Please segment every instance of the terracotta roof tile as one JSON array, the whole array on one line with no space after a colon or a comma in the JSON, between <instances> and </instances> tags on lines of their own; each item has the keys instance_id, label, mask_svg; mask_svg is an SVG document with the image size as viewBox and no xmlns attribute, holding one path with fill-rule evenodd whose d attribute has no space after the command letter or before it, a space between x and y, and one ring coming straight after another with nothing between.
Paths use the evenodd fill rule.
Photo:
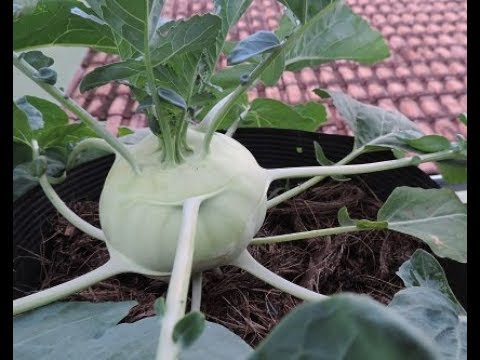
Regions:
<instances>
[{"instance_id":1,"label":"terracotta roof tile","mask_svg":"<svg viewBox=\"0 0 480 360\"><path fill-rule=\"evenodd\" d=\"M299 73L286 72L275 87L259 86L248 93L249 99L266 96L294 104L310 100L318 101L318 97L309 91L317 87L326 87L332 90L345 91L361 100L389 109L397 109L416 122L425 133L439 132L451 135L456 131L467 136L467 129L456 120L458 113L467 111L466 81L466 38L466 1L410 0L347 0L353 11L362 17L384 35L391 48L391 57L373 66L362 65L349 61L341 61L320 66L314 69L305 69ZM145 115L135 113L136 103L131 99L129 87L113 83L82 94L78 90L78 84L82 76L100 65L119 60L118 56L90 51L84 59L67 93L96 117L107 120L107 128L114 132L121 124L136 127L147 126ZM243 38L260 29L272 30L277 26L281 7L276 0L253 0L253 4L234 29L229 34L228 38L232 40ZM167 0L163 15L174 18L212 11L213 1ZM322 128L324 132L347 134L351 132L330 103L327 110L329 116L327 125ZM435 171L431 164L423 166L431 171ZM220 67L226 66L223 57Z\"/></svg>"}]
</instances>

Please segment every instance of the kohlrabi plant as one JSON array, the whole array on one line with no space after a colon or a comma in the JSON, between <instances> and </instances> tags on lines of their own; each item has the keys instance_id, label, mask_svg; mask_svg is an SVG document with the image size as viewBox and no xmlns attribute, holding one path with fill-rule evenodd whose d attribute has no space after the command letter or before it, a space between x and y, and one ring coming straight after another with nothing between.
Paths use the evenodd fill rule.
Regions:
<instances>
[{"instance_id":1,"label":"kohlrabi plant","mask_svg":"<svg viewBox=\"0 0 480 360\"><path fill-rule=\"evenodd\" d=\"M288 358L434 359L437 355L433 340L415 326L417 308L405 307L413 295L407 290L395 297L389 309L361 295L326 296L293 284L263 267L247 251L249 245L277 243L350 232L386 229L414 236L424 241L435 255L466 263L466 208L451 190L398 187L380 209L376 220L351 219L346 208L338 209L339 227L255 239L269 209L299 194L328 177L344 181L346 176L381 171L436 161L447 180L464 181L466 173L466 140L459 135L454 143L439 135L425 135L403 115L359 102L342 93L325 89L314 90L316 94L331 101L356 135L352 152L335 164L325 157L320 144L314 144L319 166L267 169L260 167L253 155L232 137L238 127L277 127L315 131L326 119L325 107L318 101L292 107L272 99L247 100L246 92L257 84L274 85L285 70L295 71L342 59L371 64L390 55L383 38L340 0L282 0L283 15L276 31L259 31L238 42L226 41L227 34L250 5L251 0L214 0L214 12L173 21L162 17L163 0L41 0L33 3L14 3L14 66L56 100L57 104L30 95L14 100L14 199L38 182L58 212L87 235L105 242L111 258L105 265L73 280L13 301L18 357L83 358L147 359L156 355L156 359L214 359L217 325L209 323L198 340L205 323L200 312L202 271L233 264L277 288L312 303L293 311L255 352L237 339L219 338L230 346L232 357L260 359ZM113 81L128 85L148 118L149 128L119 137L112 136L104 126L57 88L53 60L34 48L52 45L85 46L120 55L121 61L96 68L83 79L79 90L86 91ZM115 326L132 303L96 304L59 303L33 311L115 275L128 272L169 280L166 298L156 301L157 317ZM73 166L109 152L116 155L98 202L101 230L84 221L64 204L51 185L64 180ZM442 301L456 327L466 323L466 314L442 279L434 257L423 252L399 271L407 286L422 288L424 301ZM69 339L60 350L40 348L39 338L54 344L63 334L57 321L63 321L71 327L90 313L79 343ZM348 165L362 153L391 149L397 158L375 163ZM294 178L309 179L269 199L267 193L273 181ZM33 321L38 333L45 331L54 338L35 337L27 326ZM76 115L81 122L69 124L65 109ZM427 273L418 274L427 258L433 266ZM227 56L227 68L217 69L220 57ZM187 297L191 283L191 311L186 314ZM136 349L124 344L125 337L135 342ZM465 345L459 340L458 348L444 350L456 353Z\"/></svg>"}]
</instances>

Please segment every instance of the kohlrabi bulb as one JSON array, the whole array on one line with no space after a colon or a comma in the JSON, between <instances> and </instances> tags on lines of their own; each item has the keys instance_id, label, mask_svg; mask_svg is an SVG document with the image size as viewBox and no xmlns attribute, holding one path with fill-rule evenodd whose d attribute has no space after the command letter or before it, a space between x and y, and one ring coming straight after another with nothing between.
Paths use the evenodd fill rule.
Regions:
<instances>
[{"instance_id":1,"label":"kohlrabi bulb","mask_svg":"<svg viewBox=\"0 0 480 360\"><path fill-rule=\"evenodd\" d=\"M266 214L266 193L269 183L266 171L260 167L251 153L243 146L235 140L222 134L215 134L211 142L209 154L203 158L194 154L181 164L170 168L162 164L158 138L152 134L131 149L142 169L142 175L136 175L122 157L117 157L107 177L100 200L99 209L101 226L106 236L109 247L119 252L138 265L151 271L170 272L172 268L182 219L182 201L190 197L203 196L208 197L200 205L195 241L193 269L198 271L226 264L245 249L262 224ZM189 129L187 139L195 154L200 154L204 136L201 132Z\"/></svg>"}]
</instances>

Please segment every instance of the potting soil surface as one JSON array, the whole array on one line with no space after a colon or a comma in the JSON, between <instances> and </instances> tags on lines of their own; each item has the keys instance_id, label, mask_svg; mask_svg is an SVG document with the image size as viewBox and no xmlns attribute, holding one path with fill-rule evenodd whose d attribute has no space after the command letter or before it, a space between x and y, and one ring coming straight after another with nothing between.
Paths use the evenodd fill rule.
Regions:
<instances>
[{"instance_id":1,"label":"potting soil surface","mask_svg":"<svg viewBox=\"0 0 480 360\"><path fill-rule=\"evenodd\" d=\"M417 248L426 248L418 240L398 233L386 231L366 231L284 243L248 247L251 254L262 264L279 275L295 283L317 292L328 295L340 292L350 292L367 294L386 304L403 286L401 280L395 273L403 262L409 258ZM282 318L286 314L301 301L268 285L248 273L231 266L204 272L201 311L206 314L207 320L222 324L240 336L253 346L257 345ZM375 219L377 211L382 203L361 180L353 179L348 182L327 181L297 197L269 210L264 225L257 236L268 236L337 226L337 211L345 205L353 218ZM74 278L98 267L108 261L108 253L103 242L93 239L78 230L59 215L53 215L49 220L50 233L44 233L44 255L42 259L42 288L47 288ZM72 300L97 302L135 300L139 303L123 321L132 322L154 314L153 305L156 298L164 296L167 286L165 282L133 274L123 274L102 282L68 298ZM99 226L98 203L89 201L68 204L74 211L91 224Z\"/></svg>"}]
</instances>

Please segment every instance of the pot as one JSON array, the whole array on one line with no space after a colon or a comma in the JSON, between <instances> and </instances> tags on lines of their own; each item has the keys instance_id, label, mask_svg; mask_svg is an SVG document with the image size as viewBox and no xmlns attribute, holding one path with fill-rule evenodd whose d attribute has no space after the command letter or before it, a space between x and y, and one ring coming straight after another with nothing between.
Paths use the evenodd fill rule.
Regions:
<instances>
[{"instance_id":1,"label":"pot","mask_svg":"<svg viewBox=\"0 0 480 360\"><path fill-rule=\"evenodd\" d=\"M318 165L315 158L313 142L317 141L322 147L327 157L336 163L350 152L353 146L353 137L292 130L272 129L238 129L234 138L250 150L262 167L269 168ZM47 219L55 210L38 185L26 193L14 202L13 219L14 298L18 298L27 291L38 290L41 275L40 262L31 254L39 254L42 240L42 228L47 225ZM98 200L106 177L115 157L109 155L82 165L72 170L64 183L55 186L55 190L64 201L91 200ZM440 186L416 166L367 174L359 176L375 193L383 202L397 186L405 186L427 188L436 188ZM461 264L451 260L438 258L444 269L453 291L466 310L467 300L466 264ZM389 150L364 154L351 163L366 163L395 159Z\"/></svg>"}]
</instances>

